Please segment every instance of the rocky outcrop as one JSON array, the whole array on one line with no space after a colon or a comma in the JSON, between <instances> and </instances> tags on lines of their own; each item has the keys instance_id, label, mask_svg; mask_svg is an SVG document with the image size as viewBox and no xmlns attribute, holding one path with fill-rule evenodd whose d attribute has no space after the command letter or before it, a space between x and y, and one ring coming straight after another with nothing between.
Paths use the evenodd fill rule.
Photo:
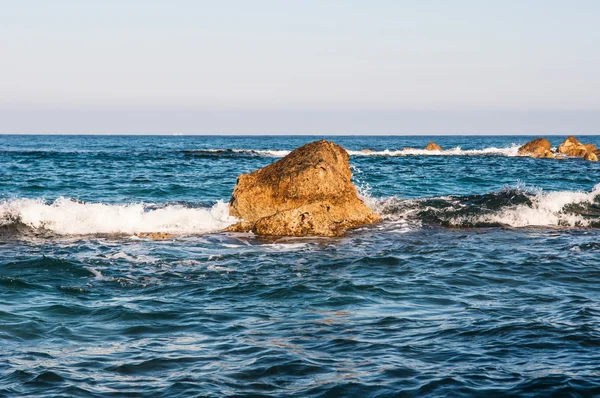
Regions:
<instances>
[{"instance_id":1,"label":"rocky outcrop","mask_svg":"<svg viewBox=\"0 0 600 398\"><path fill-rule=\"evenodd\" d=\"M593 152L588 152L583 156L584 160L592 161L593 162L597 162L598 160L598 159L597 155Z\"/></svg>"},{"instance_id":2,"label":"rocky outcrop","mask_svg":"<svg viewBox=\"0 0 600 398\"><path fill-rule=\"evenodd\" d=\"M438 145L433 142L428 142L425 148L425 150L434 151L434 150L439 151L443 151L443 149Z\"/></svg>"},{"instance_id":3,"label":"rocky outcrop","mask_svg":"<svg viewBox=\"0 0 600 398\"><path fill-rule=\"evenodd\" d=\"M569 136L561 143L555 152L552 152L549 140L542 138L538 138L527 143L519 148L518 153L520 155L530 156L536 158L548 158L563 159L566 157L580 157L586 160L595 161L600 153L596 148L594 144L582 144L573 136Z\"/></svg>"},{"instance_id":4,"label":"rocky outcrop","mask_svg":"<svg viewBox=\"0 0 600 398\"><path fill-rule=\"evenodd\" d=\"M577 157L584 157L588 150L585 145L581 144L574 136L569 136L561 143L557 149L557 152L568 156Z\"/></svg>"},{"instance_id":5,"label":"rocky outcrop","mask_svg":"<svg viewBox=\"0 0 600 398\"><path fill-rule=\"evenodd\" d=\"M547 139L543 138L537 138L527 143L519 148L518 153L521 155L525 155L530 156L535 158L554 157L551 151L551 147L550 143Z\"/></svg>"},{"instance_id":6,"label":"rocky outcrop","mask_svg":"<svg viewBox=\"0 0 600 398\"><path fill-rule=\"evenodd\" d=\"M286 156L272 164L248 174L243 174L239 176L230 201L230 215L243 220L225 230L234 232L251 231L259 235L288 236L305 236L309 235L332 236L339 236L351 228L377 221L377 216L358 198L356 190L350 179L351 175L347 153L342 147L327 141L321 140L308 144L296 149Z\"/></svg>"}]
</instances>

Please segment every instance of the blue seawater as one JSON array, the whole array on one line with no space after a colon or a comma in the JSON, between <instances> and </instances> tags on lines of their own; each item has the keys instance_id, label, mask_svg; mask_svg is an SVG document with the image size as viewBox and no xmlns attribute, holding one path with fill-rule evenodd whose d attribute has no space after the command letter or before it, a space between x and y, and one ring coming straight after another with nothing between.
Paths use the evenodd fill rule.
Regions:
<instances>
[{"instance_id":1,"label":"blue seawater","mask_svg":"<svg viewBox=\"0 0 600 398\"><path fill-rule=\"evenodd\" d=\"M159 396L373 397L400 396L600 396L600 264L600 164L577 159L549 160L514 156L518 146L535 137L464 136L446 137L172 136L0 136L0 396L92 396L96 397ZM366 203L381 214L382 223L353 230L342 238L267 239L248 234L220 233L220 229L232 222L226 206L237 176L267 165L294 148L319 138L328 138L349 150L354 180ZM450 151L436 155L403 147L423 148L430 139ZM169 232L172 238L157 241L134 235L145 232ZM578 137L581 141L600 145L600 137ZM565 137L549 137L554 147Z\"/></svg>"}]
</instances>

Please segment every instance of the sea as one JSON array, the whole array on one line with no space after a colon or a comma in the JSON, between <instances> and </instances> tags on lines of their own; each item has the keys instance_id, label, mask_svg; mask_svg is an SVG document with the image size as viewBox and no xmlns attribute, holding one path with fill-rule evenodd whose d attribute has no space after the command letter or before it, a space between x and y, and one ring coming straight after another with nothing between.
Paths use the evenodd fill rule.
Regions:
<instances>
[{"instance_id":1,"label":"sea","mask_svg":"<svg viewBox=\"0 0 600 398\"><path fill-rule=\"evenodd\" d=\"M0 135L0 397L187 397L191 396L314 397L495 397L600 396L600 164L579 159L535 159L516 155L519 147L536 136L181 136ZM270 164L300 145L322 138L338 143L348 151L355 186L366 204L381 215L381 222L356 229L339 238L270 238L220 231L236 221L228 212L228 202L237 176ZM445 152L423 151L429 140L439 144ZM579 141L600 145L600 136L578 136ZM142 234L152 232L170 233L166 239L154 240ZM549 136L554 148L566 137Z\"/></svg>"}]
</instances>

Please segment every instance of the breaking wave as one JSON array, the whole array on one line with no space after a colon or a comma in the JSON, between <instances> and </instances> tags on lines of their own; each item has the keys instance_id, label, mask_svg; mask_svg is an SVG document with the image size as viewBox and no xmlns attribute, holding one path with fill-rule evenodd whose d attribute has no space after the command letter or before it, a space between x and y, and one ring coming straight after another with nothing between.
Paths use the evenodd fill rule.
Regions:
<instances>
[{"instance_id":1,"label":"breaking wave","mask_svg":"<svg viewBox=\"0 0 600 398\"><path fill-rule=\"evenodd\" d=\"M401 221L415 225L437 225L451 227L544 227L600 227L600 183L589 192L565 191L547 192L540 190L530 190L520 187L503 189L499 191L481 195L451 196L435 198L401 200L394 197L379 200L367 199L366 204L381 214L383 219L396 222Z\"/></svg>"},{"instance_id":2,"label":"breaking wave","mask_svg":"<svg viewBox=\"0 0 600 398\"><path fill-rule=\"evenodd\" d=\"M186 156L205 158L216 157L273 157L277 158L285 156L291 152L290 150L266 150L244 149L204 149L202 150L187 150L183 151Z\"/></svg>"},{"instance_id":3,"label":"breaking wave","mask_svg":"<svg viewBox=\"0 0 600 398\"><path fill-rule=\"evenodd\" d=\"M149 232L161 232L175 234L198 234L218 231L235 222L235 218L229 216L228 204L220 201L211 208L194 208L182 205L151 205L142 203L122 204L87 203L68 198L61 197L52 202L48 202L41 199L11 199L0 202L0 229L21 232L30 231L63 235L120 234L129 234Z\"/></svg>"},{"instance_id":4,"label":"breaking wave","mask_svg":"<svg viewBox=\"0 0 600 398\"><path fill-rule=\"evenodd\" d=\"M400 150L367 151L355 151L349 150L348 153L352 156L436 156L474 156L491 155L513 157L518 155L519 144L504 148L491 147L482 149L471 149L465 150L458 147L453 148L442 151L408 148Z\"/></svg>"},{"instance_id":5,"label":"breaking wave","mask_svg":"<svg viewBox=\"0 0 600 398\"><path fill-rule=\"evenodd\" d=\"M513 146L502 148L492 147L481 149L462 149L458 147L453 148L442 151L408 148L397 150L390 150L388 149L380 151L372 150L346 150L350 156L368 156L372 157L381 156L395 157L402 156L423 156L427 155L434 156L482 156L489 155L513 157L518 155L519 145L514 144ZM186 156L201 157L271 157L275 158L284 157L292 151L287 150L267 150L245 149L205 149L203 150L188 150L184 151Z\"/></svg>"},{"instance_id":6,"label":"breaking wave","mask_svg":"<svg viewBox=\"0 0 600 398\"><path fill-rule=\"evenodd\" d=\"M362 150L346 150L350 156L386 156L390 157L407 156L423 156L427 155L436 156L482 156L489 155L513 157L518 155L518 149L520 146L515 144L509 147L502 148L492 147L481 149L462 149L458 147L453 148L442 151L408 148L397 150L390 150L388 149L380 151ZM184 151L185 156L202 157L271 157L275 158L284 157L292 151L287 150L267 150L245 149L205 149L203 150L188 150Z\"/></svg>"},{"instance_id":7,"label":"breaking wave","mask_svg":"<svg viewBox=\"0 0 600 398\"><path fill-rule=\"evenodd\" d=\"M395 197L375 199L368 195L368 190L359 194L368 206L380 214L383 222L378 227L392 229L400 227L404 231L425 226L438 226L454 228L499 227L551 227L600 228L600 183L589 192L567 191L548 192L520 187L506 188L499 191L478 195L455 196L415 199L403 199ZM196 207L177 204L154 205L141 203L120 204L88 203L61 197L52 202L36 199L11 199L0 202L0 234L101 235L105 234L126 235L141 233L160 232L172 234L201 234L218 232L237 221L229 215L229 205L219 200L213 207Z\"/></svg>"}]
</instances>

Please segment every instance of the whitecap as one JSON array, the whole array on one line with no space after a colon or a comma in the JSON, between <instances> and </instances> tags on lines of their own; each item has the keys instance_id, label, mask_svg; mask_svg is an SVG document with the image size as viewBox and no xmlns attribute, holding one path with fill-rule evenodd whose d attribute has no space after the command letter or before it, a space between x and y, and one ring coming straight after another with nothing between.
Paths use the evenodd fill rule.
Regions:
<instances>
[{"instance_id":1,"label":"whitecap","mask_svg":"<svg viewBox=\"0 0 600 398\"><path fill-rule=\"evenodd\" d=\"M45 230L61 235L109 234L130 234L148 232L160 232L176 234L194 234L214 232L219 231L237 221L234 217L229 216L229 208L227 203L219 201L211 208L190 208L180 205L169 205L159 208L142 203L122 204L86 203L69 198L61 197L50 203L40 199L8 199L0 202L0 226L5 226L16 223L20 223L28 227L38 230Z\"/></svg>"},{"instance_id":2,"label":"whitecap","mask_svg":"<svg viewBox=\"0 0 600 398\"><path fill-rule=\"evenodd\" d=\"M480 149L463 149L459 146L441 151L412 148L398 149L392 149L365 151L361 150L347 150L348 154L352 156L381 157L380 156L396 157L401 156L475 156L492 155L512 157L518 156L518 150L521 145L513 144L508 147L491 147ZM257 155L267 157L280 158L289 154L291 150L259 149L207 149L201 151L218 154L231 152L235 153L251 155Z\"/></svg>"},{"instance_id":3,"label":"whitecap","mask_svg":"<svg viewBox=\"0 0 600 398\"><path fill-rule=\"evenodd\" d=\"M600 195L600 183L593 188L591 192L571 191L560 191L546 192L539 190L531 200L532 204L528 205L523 204L514 206L509 206L495 212L475 216L469 221L483 223L495 223L507 225L513 227L542 226L590 226L592 220L585 218L580 214L576 212L565 211L565 207L569 205L584 204L592 204L597 196ZM466 220L460 216L450 222L457 225L463 224Z\"/></svg>"}]
</instances>

